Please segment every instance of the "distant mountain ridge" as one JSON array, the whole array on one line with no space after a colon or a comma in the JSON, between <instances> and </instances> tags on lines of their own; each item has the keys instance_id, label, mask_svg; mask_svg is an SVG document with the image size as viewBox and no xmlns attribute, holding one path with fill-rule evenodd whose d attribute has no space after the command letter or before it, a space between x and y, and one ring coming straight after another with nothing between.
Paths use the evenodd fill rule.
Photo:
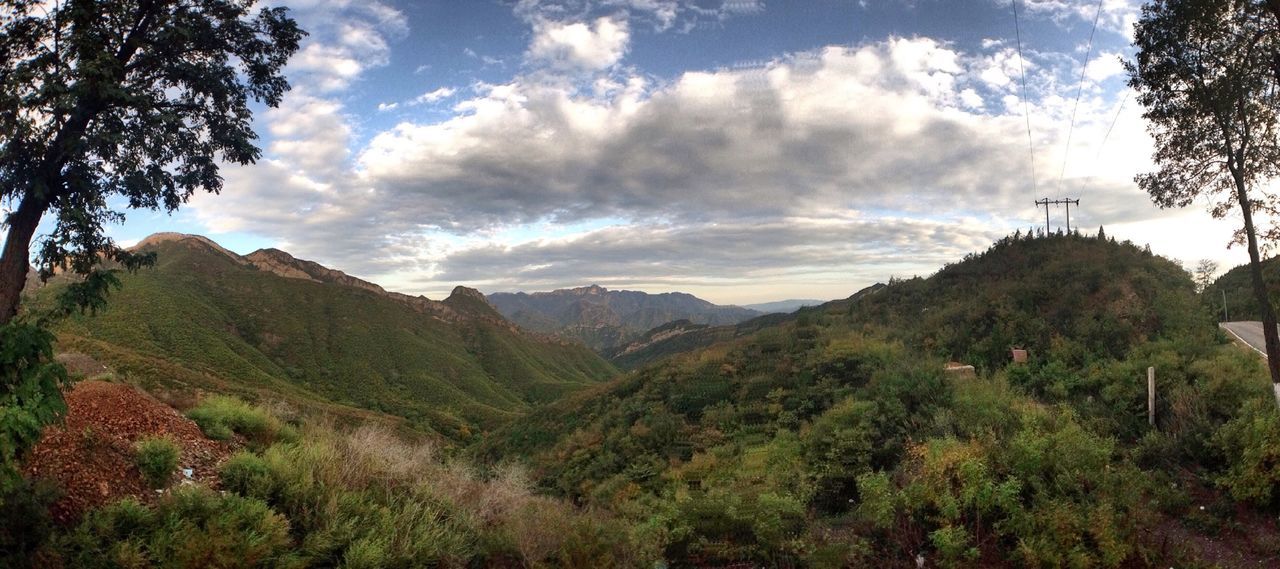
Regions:
<instances>
[{"instance_id":1,"label":"distant mountain ridge","mask_svg":"<svg viewBox=\"0 0 1280 569\"><path fill-rule=\"evenodd\" d=\"M674 355L707 347L717 343L753 334L765 328L774 327L793 321L802 314L823 310L836 305L851 303L878 292L886 286L881 283L877 283L862 289L845 299L823 302L813 306L804 306L788 312L771 312L736 323L724 325L700 325L684 320L672 322L652 329L629 342L616 346L602 353L613 365L625 370L635 369L664 359Z\"/></svg>"},{"instance_id":2,"label":"distant mountain ridge","mask_svg":"<svg viewBox=\"0 0 1280 569\"><path fill-rule=\"evenodd\" d=\"M810 299L788 299L777 301L742 305L743 307L765 313L786 313L793 312L801 308L808 307L818 306L827 302L826 300Z\"/></svg>"},{"instance_id":3,"label":"distant mountain ridge","mask_svg":"<svg viewBox=\"0 0 1280 569\"><path fill-rule=\"evenodd\" d=\"M240 256L201 236L167 233L146 238L133 248L158 253L155 267L120 276L124 286L111 294L107 309L94 316L76 316L58 329L61 351L85 353L116 371L126 380L168 392L214 391L254 398L283 398L292 404L365 410L402 418L411 427L463 440L512 419L534 406L589 387L616 374L616 369L587 348L549 335L526 332L505 319L479 291L459 286L444 301L390 292L380 286L271 248ZM66 280L59 277L28 294L26 302L33 306L49 301Z\"/></svg>"},{"instance_id":4,"label":"distant mountain ridge","mask_svg":"<svg viewBox=\"0 0 1280 569\"><path fill-rule=\"evenodd\" d=\"M551 333L581 341L589 347L603 353L638 338L648 330L682 319L696 325L728 325L759 316L761 312L737 306L717 305L687 293L675 292L652 294L638 291L612 290L594 284L589 286L543 292L496 293L488 295L489 302L506 318L529 330Z\"/></svg>"}]
</instances>

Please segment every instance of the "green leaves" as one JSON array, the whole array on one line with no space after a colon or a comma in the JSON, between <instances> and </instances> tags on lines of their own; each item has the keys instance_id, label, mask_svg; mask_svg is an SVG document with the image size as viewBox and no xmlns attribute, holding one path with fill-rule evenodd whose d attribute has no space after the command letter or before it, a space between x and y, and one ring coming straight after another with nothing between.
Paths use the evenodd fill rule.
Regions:
<instances>
[{"instance_id":1,"label":"green leaves","mask_svg":"<svg viewBox=\"0 0 1280 569\"><path fill-rule=\"evenodd\" d=\"M51 5L23 0L0 0L0 133L0 197L20 205L9 217L7 243L19 245L0 259L0 323L14 316L35 228L47 212L55 216L54 228L39 245L36 265L44 279L63 269L101 281L107 277L90 275L104 259L116 260L132 270L128 257L103 231L104 225L125 219L113 204L124 202L131 208L176 210L197 191L220 192L219 163L253 163L260 155L251 121L253 100L277 107L289 86L281 71L305 34L281 7L249 12L254 2L238 0L67 2ZM81 309L101 306L80 302Z\"/></svg>"},{"instance_id":2,"label":"green leaves","mask_svg":"<svg viewBox=\"0 0 1280 569\"><path fill-rule=\"evenodd\" d=\"M60 391L70 384L65 368L54 360L53 347L54 336L48 331L31 323L11 323L0 326L0 489L5 489L18 480L17 461L21 455L38 441L43 427L61 418L67 410Z\"/></svg>"}]
</instances>

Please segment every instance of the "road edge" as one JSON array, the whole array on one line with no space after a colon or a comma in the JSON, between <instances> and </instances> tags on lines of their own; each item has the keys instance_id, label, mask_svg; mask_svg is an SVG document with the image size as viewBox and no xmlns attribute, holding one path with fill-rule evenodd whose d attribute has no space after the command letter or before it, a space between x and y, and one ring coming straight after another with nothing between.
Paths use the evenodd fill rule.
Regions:
<instances>
[{"instance_id":1,"label":"road edge","mask_svg":"<svg viewBox=\"0 0 1280 569\"><path fill-rule=\"evenodd\" d=\"M1259 349L1246 341L1223 323L1219 323L1219 328L1225 331L1235 338L1237 342L1253 350L1259 354L1265 359L1268 357L1265 351ZM1276 395L1280 398L1280 392Z\"/></svg>"}]
</instances>

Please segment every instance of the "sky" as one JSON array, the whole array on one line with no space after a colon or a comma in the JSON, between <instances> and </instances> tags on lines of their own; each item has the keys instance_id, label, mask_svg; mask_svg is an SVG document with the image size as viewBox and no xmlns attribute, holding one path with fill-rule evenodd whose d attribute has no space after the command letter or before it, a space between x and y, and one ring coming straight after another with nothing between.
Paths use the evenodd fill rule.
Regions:
<instances>
[{"instance_id":1,"label":"sky","mask_svg":"<svg viewBox=\"0 0 1280 569\"><path fill-rule=\"evenodd\" d=\"M1226 248L1238 219L1212 220L1204 205L1160 211L1132 180L1151 168L1151 142L1120 61L1132 57L1131 34L1140 9L1138 0L1018 0L1018 32L1009 0L276 0L311 33L285 71L293 87L277 109L259 109L254 120L265 155L254 166L224 166L225 190L219 195L198 195L174 215L138 210L109 232L125 245L159 230L203 234L240 253L271 246L407 293L443 298L457 284L491 292L542 290L596 284L616 289L689 292L715 302L740 304L792 298L835 299L891 277L925 276L1013 231L1045 226L1036 198L1078 197L1071 226L1134 241L1188 265L1207 257L1227 268L1247 260L1242 247ZM1065 225L1065 210L1050 208L1052 229Z\"/></svg>"}]
</instances>

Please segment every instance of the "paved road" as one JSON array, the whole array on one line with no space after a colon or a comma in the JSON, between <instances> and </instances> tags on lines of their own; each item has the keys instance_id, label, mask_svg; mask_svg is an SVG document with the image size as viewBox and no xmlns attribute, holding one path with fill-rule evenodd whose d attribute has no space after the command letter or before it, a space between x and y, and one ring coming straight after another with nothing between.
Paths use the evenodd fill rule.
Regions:
<instances>
[{"instance_id":1,"label":"paved road","mask_svg":"<svg viewBox=\"0 0 1280 569\"><path fill-rule=\"evenodd\" d=\"M1241 321L1237 322L1227 322L1219 325L1226 330L1232 335L1265 356L1265 344L1262 323L1257 321Z\"/></svg>"}]
</instances>

